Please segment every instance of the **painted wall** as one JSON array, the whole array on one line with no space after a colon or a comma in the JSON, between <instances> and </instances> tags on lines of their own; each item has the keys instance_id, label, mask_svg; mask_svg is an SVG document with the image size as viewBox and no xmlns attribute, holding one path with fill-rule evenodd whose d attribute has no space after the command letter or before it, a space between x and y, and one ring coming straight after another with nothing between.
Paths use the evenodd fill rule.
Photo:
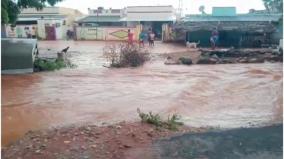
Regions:
<instances>
[{"instance_id":1,"label":"painted wall","mask_svg":"<svg viewBox=\"0 0 284 159\"><path fill-rule=\"evenodd\" d=\"M99 28L93 27L76 27L76 32L77 40L127 40L128 38L128 29L132 30L131 31L134 35L134 39L137 40L138 40L138 36L142 28L140 25L135 26L137 27L97 27ZM98 34L97 32L98 30Z\"/></svg>"},{"instance_id":2,"label":"painted wall","mask_svg":"<svg viewBox=\"0 0 284 159\"><path fill-rule=\"evenodd\" d=\"M78 27L77 26L76 31L77 40L104 40L104 30L102 28L90 27Z\"/></svg>"}]
</instances>

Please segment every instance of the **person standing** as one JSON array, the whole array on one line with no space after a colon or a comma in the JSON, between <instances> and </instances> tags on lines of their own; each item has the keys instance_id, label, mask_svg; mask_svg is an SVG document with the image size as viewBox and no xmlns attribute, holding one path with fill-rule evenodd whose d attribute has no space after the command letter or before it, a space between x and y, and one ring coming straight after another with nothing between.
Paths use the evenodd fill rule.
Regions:
<instances>
[{"instance_id":1,"label":"person standing","mask_svg":"<svg viewBox=\"0 0 284 159\"><path fill-rule=\"evenodd\" d=\"M144 38L145 35L143 31L141 31L139 35L139 47L141 47L141 44L144 48L144 40L145 36Z\"/></svg>"},{"instance_id":2,"label":"person standing","mask_svg":"<svg viewBox=\"0 0 284 159\"><path fill-rule=\"evenodd\" d=\"M151 32L151 28L149 28L147 34L147 38L149 45L150 46L151 46L151 42L150 35L152 31Z\"/></svg>"},{"instance_id":3,"label":"person standing","mask_svg":"<svg viewBox=\"0 0 284 159\"><path fill-rule=\"evenodd\" d=\"M155 35L154 32L151 32L150 35L150 46L154 46Z\"/></svg>"},{"instance_id":4,"label":"person standing","mask_svg":"<svg viewBox=\"0 0 284 159\"><path fill-rule=\"evenodd\" d=\"M34 39L36 39L36 29L33 25L31 33L31 37Z\"/></svg>"},{"instance_id":5,"label":"person standing","mask_svg":"<svg viewBox=\"0 0 284 159\"><path fill-rule=\"evenodd\" d=\"M214 50L218 41L219 37L219 33L217 29L218 28L214 28L214 30L212 32L210 39L212 49Z\"/></svg>"},{"instance_id":6,"label":"person standing","mask_svg":"<svg viewBox=\"0 0 284 159\"><path fill-rule=\"evenodd\" d=\"M129 45L133 45L133 32L132 34L129 28L128 31L128 43Z\"/></svg>"},{"instance_id":7,"label":"person standing","mask_svg":"<svg viewBox=\"0 0 284 159\"><path fill-rule=\"evenodd\" d=\"M29 27L27 27L25 28L26 32L25 30L26 36L27 38L31 38L31 33L29 29Z\"/></svg>"}]
</instances>

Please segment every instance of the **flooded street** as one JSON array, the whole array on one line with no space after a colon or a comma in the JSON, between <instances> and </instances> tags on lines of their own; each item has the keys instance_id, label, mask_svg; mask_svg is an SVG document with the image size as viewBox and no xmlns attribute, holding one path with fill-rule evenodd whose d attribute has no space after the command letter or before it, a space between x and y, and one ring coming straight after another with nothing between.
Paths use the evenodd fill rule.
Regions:
<instances>
[{"instance_id":1,"label":"flooded street","mask_svg":"<svg viewBox=\"0 0 284 159\"><path fill-rule=\"evenodd\" d=\"M19 138L28 131L56 126L65 126L71 124L93 123L97 124L124 121L134 121L139 120L136 111L138 107L143 111L152 111L165 116L174 113L180 114L187 125L196 127L207 126L230 128L254 125L266 125L282 122L282 102L283 98L282 89L283 80L282 69L282 63L244 64L210 65L194 65L190 66L176 65L164 65L163 60L153 60L138 68L109 69L102 66L106 61L102 56L102 49L106 42L52 42L39 42L40 53L54 53L70 45L71 60L79 67L72 69L63 69L59 71L38 73L23 75L2 75L2 144L7 144ZM157 53L167 53L171 51L181 51L185 48L166 44L159 44L150 52Z\"/></svg>"}]
</instances>

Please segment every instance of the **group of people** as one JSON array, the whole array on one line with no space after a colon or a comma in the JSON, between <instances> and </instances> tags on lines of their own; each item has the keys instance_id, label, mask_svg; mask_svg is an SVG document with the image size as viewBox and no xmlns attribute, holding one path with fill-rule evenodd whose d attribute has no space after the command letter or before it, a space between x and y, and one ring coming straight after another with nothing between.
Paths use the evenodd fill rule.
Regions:
<instances>
[{"instance_id":1,"label":"group of people","mask_svg":"<svg viewBox=\"0 0 284 159\"><path fill-rule=\"evenodd\" d=\"M147 31L149 32L142 31L140 32L139 37L139 45L140 47L144 47L145 46L145 42L148 41L149 46L152 47L154 46L155 37L155 33L153 32L151 28ZM211 44L211 48L214 49L215 49L219 39L219 33L217 29L218 28L214 28L211 35L210 39L209 39ZM132 45L134 41L134 37L133 37L134 35L130 30L129 28L128 33L128 44Z\"/></svg>"},{"instance_id":2,"label":"group of people","mask_svg":"<svg viewBox=\"0 0 284 159\"><path fill-rule=\"evenodd\" d=\"M144 47L145 46L145 42L148 41L149 46L152 47L154 46L155 36L155 34L150 28L147 33L145 31L141 31L139 35L139 45L140 47ZM128 44L132 45L133 43L133 32L132 34L129 28L128 33Z\"/></svg>"}]
</instances>

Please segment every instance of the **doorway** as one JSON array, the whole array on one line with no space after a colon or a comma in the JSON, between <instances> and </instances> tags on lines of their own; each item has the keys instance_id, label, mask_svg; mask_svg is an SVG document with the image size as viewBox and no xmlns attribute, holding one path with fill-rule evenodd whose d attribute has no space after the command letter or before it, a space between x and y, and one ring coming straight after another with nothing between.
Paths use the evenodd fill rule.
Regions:
<instances>
[{"instance_id":1,"label":"doorway","mask_svg":"<svg viewBox=\"0 0 284 159\"><path fill-rule=\"evenodd\" d=\"M46 40L56 40L56 36L55 27L51 26L45 26Z\"/></svg>"}]
</instances>

